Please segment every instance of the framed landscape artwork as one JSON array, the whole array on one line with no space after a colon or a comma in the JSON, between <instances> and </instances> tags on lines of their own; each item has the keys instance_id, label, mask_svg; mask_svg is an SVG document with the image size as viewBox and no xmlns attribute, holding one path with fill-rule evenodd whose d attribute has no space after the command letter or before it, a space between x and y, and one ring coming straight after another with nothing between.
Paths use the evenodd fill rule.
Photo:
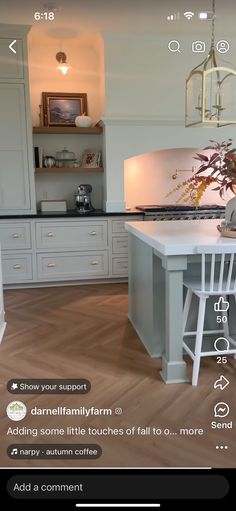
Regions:
<instances>
[{"instance_id":1,"label":"framed landscape artwork","mask_svg":"<svg viewBox=\"0 0 236 511\"><path fill-rule=\"evenodd\" d=\"M87 115L87 93L65 93L43 92L42 94L43 122L44 126L75 126L75 118L79 115L83 114Z\"/></svg>"}]
</instances>

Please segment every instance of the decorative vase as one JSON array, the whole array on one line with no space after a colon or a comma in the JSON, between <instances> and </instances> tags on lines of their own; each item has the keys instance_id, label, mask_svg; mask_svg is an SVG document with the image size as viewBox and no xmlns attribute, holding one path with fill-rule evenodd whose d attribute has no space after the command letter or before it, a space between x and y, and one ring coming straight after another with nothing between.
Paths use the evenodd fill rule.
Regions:
<instances>
[{"instance_id":1,"label":"decorative vase","mask_svg":"<svg viewBox=\"0 0 236 511\"><path fill-rule=\"evenodd\" d=\"M226 206L225 213L225 221L236 225L236 194L235 196L231 198L228 202ZM236 189L235 187L235 191L236 193Z\"/></svg>"},{"instance_id":2,"label":"decorative vase","mask_svg":"<svg viewBox=\"0 0 236 511\"><path fill-rule=\"evenodd\" d=\"M92 125L92 120L89 116L82 114L84 115L77 116L75 119L75 125L78 127L91 127Z\"/></svg>"}]
</instances>

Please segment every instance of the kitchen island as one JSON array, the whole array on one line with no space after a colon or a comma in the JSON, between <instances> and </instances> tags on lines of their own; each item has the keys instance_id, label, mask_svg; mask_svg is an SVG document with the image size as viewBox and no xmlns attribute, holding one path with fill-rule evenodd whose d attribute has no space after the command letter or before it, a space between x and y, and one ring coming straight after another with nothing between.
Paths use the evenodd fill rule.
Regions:
<instances>
[{"instance_id":1,"label":"kitchen island","mask_svg":"<svg viewBox=\"0 0 236 511\"><path fill-rule=\"evenodd\" d=\"M179 383L188 381L186 373L186 364L183 359L182 336L183 290L183 272L189 272L193 274L199 274L200 268L200 259L196 251L196 246L203 245L209 245L209 250L214 246L221 244L227 244L230 252L236 252L236 242L231 238L221 237L217 229L220 220L192 220L180 221L176 220L163 222L129 222L125 224L129 235L129 318L150 356L155 357L162 357L162 367L161 376L166 383ZM214 317L212 306L209 315ZM207 317L208 322L212 319Z\"/></svg>"}]
</instances>

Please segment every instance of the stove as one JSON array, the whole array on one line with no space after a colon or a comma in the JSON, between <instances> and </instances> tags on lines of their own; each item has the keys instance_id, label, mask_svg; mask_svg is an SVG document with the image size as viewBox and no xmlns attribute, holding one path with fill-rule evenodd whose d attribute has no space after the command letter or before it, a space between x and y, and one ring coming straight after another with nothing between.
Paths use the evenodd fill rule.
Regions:
<instances>
[{"instance_id":1,"label":"stove","mask_svg":"<svg viewBox=\"0 0 236 511\"><path fill-rule=\"evenodd\" d=\"M169 204L167 205L144 205L136 206L136 208L144 213L144 220L149 221L153 220L156 221L179 220L207 219L223 219L225 216L225 207L223 206L212 204L214 205L203 205L196 207L190 205L182 204Z\"/></svg>"}]
</instances>

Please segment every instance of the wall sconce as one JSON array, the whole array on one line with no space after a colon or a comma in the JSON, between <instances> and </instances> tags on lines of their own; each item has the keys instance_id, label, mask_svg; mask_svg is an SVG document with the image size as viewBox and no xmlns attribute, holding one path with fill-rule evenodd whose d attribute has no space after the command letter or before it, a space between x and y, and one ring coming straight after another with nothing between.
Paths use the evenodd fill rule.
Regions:
<instances>
[{"instance_id":1,"label":"wall sconce","mask_svg":"<svg viewBox=\"0 0 236 511\"><path fill-rule=\"evenodd\" d=\"M175 169L175 170L171 177L173 180L177 179L178 175L178 173L183 172L192 172L192 174L195 170L195 166L191 166L193 167L190 169Z\"/></svg>"},{"instance_id":2,"label":"wall sconce","mask_svg":"<svg viewBox=\"0 0 236 511\"><path fill-rule=\"evenodd\" d=\"M66 75L71 67L67 62L67 57L65 53L63 52L58 52L56 55L56 59L59 63L57 67L57 70L62 71L60 72L64 75Z\"/></svg>"}]
</instances>

